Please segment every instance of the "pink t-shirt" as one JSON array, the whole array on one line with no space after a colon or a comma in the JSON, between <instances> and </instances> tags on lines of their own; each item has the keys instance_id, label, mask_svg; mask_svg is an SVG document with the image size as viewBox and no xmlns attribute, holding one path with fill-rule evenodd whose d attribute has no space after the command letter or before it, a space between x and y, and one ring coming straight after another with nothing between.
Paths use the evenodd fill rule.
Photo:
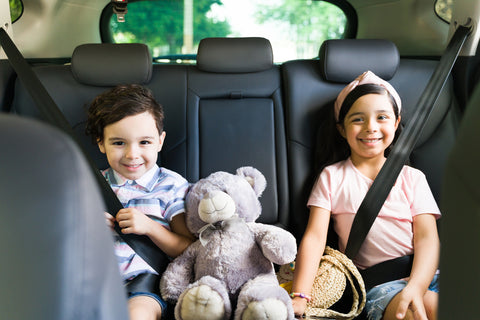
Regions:
<instances>
[{"instance_id":1,"label":"pink t-shirt","mask_svg":"<svg viewBox=\"0 0 480 320\"><path fill-rule=\"evenodd\" d=\"M413 253L413 217L419 214L433 214L438 220L440 212L423 173L415 168L404 166L392 189L369 232L354 262L359 268L363 269L384 261ZM327 167L323 170L315 184L307 203L308 207L313 206L320 207L331 211L335 230L339 237L339 249L344 252L355 215L373 181L361 173L353 164L350 159L339 162Z\"/></svg>"}]
</instances>

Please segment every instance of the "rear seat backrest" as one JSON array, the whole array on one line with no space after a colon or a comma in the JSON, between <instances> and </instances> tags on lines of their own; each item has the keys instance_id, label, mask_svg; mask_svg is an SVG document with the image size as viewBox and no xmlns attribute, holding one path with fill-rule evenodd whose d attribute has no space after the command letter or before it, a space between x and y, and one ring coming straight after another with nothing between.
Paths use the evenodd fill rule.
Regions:
<instances>
[{"instance_id":1,"label":"rear seat backrest","mask_svg":"<svg viewBox=\"0 0 480 320\"><path fill-rule=\"evenodd\" d=\"M159 70L153 75L152 60L147 46L140 44L87 44L77 47L73 53L71 65L54 65L33 67L35 72L55 102L77 134L80 142L91 156L98 168L105 169L108 165L105 157L84 133L86 117L86 106L100 93L119 84L134 83L145 85L150 88L158 101L164 106L166 122L165 129L168 134L165 144L159 159L159 164L163 165L184 175L186 170L185 153L185 124L186 69L175 66L166 70ZM30 96L21 82L17 81L15 97L13 104L13 112L41 120L41 116Z\"/></svg>"},{"instance_id":2,"label":"rear seat backrest","mask_svg":"<svg viewBox=\"0 0 480 320\"><path fill-rule=\"evenodd\" d=\"M117 260L113 252L113 240L102 215L104 204L92 173L78 148L69 137L49 125L12 115L0 114L0 144L9 154L1 160L0 173L2 180L0 196L0 215L2 222L0 229L0 251L2 255L2 265L0 299L0 319L74 320L115 320L128 319L127 303L118 269Z\"/></svg>"},{"instance_id":3,"label":"rear seat backrest","mask_svg":"<svg viewBox=\"0 0 480 320\"><path fill-rule=\"evenodd\" d=\"M367 40L326 40L320 50L319 60L298 60L286 62L283 67L287 129L291 212L290 225L296 237L300 239L308 219L308 211L306 204L316 173L314 169L314 157L316 142L323 137L316 137L319 123L324 115L326 108L332 108L337 95L344 86L366 70L370 70L391 83L395 87L402 99L402 124L408 122L419 98L436 66L436 61L400 59L398 51L392 42L385 40L369 39ZM431 116L411 156L410 165L418 168L425 173L435 196L438 201L444 163L453 141L457 124L457 110L453 93L453 85L450 79L437 102L435 111Z\"/></svg>"},{"instance_id":4,"label":"rear seat backrest","mask_svg":"<svg viewBox=\"0 0 480 320\"><path fill-rule=\"evenodd\" d=\"M285 134L281 87L281 77L279 68L273 65L273 56L270 42L262 38L207 38L200 41L197 58L197 66L190 67L188 75L188 99L187 103L188 113L188 180L193 182L208 175L212 172L221 170L234 173L237 168L243 166L253 166L262 172L267 180L267 187L260 199L263 209L259 222L286 224L288 211L287 171Z\"/></svg>"}]
</instances>

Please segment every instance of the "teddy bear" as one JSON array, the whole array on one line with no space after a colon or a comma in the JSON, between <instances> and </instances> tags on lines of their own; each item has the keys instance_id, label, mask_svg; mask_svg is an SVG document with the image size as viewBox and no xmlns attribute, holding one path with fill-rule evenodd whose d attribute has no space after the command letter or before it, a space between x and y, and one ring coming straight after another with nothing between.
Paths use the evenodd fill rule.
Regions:
<instances>
[{"instance_id":1,"label":"teddy bear","mask_svg":"<svg viewBox=\"0 0 480 320\"><path fill-rule=\"evenodd\" d=\"M266 187L266 179L260 171L252 167L241 167L233 174L221 171L215 172L193 184L187 193L185 218L187 227L198 239L193 243L179 256L169 264L161 279L160 286L163 299L171 303L176 303L174 312L176 320L254 319L294 319L292 303L287 291L280 287L275 274L274 264L281 265L294 261L296 254L296 241L292 234L279 227L255 222L262 210L259 198Z\"/></svg>"}]
</instances>

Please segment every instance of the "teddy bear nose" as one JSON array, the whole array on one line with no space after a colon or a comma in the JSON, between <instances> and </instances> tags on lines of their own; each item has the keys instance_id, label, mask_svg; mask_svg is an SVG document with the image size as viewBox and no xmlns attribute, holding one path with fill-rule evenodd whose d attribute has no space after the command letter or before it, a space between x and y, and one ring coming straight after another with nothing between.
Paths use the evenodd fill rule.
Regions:
<instances>
[{"instance_id":1,"label":"teddy bear nose","mask_svg":"<svg viewBox=\"0 0 480 320\"><path fill-rule=\"evenodd\" d=\"M214 223L218 221L224 220L232 216L235 212L235 205L233 200L227 193L220 191L216 190L208 193L204 197L199 204L198 211L201 219L208 223Z\"/></svg>"}]
</instances>

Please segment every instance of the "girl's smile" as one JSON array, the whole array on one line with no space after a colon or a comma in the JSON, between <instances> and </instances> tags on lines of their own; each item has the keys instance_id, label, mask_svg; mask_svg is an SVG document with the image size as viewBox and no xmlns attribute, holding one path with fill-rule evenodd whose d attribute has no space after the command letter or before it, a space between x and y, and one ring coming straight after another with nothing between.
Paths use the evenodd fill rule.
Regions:
<instances>
[{"instance_id":1,"label":"girl's smile","mask_svg":"<svg viewBox=\"0 0 480 320\"><path fill-rule=\"evenodd\" d=\"M375 160L384 161L384 151L393 141L400 119L396 119L394 114L393 107L387 95L377 94L368 94L361 97L354 103L346 115L343 124L337 125L341 134L347 141L350 147L352 163L359 164L366 160Z\"/></svg>"}]
</instances>

